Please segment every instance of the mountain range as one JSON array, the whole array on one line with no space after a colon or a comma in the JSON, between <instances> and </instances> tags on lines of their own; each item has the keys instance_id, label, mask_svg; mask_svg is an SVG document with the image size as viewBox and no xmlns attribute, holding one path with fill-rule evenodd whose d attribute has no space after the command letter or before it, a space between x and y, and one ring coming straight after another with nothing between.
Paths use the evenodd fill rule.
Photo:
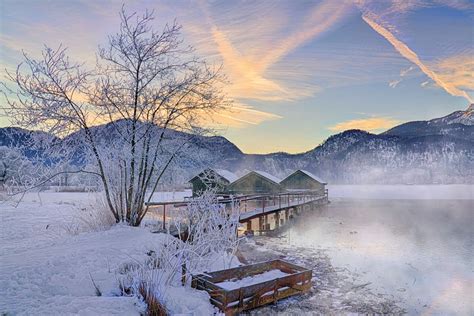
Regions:
<instances>
[{"instance_id":1,"label":"mountain range","mask_svg":"<svg viewBox=\"0 0 474 316\"><path fill-rule=\"evenodd\" d=\"M474 183L474 105L472 104L464 111L457 111L443 117L425 121L412 121L394 127L380 134L374 134L360 130L348 130L332 136L313 149L303 153L291 154L282 152L267 154L245 154L234 144L222 136L200 136L193 138L192 150L199 153L197 162L191 163L185 157L181 157L175 164L177 171L173 182L184 182L203 167L225 168L239 174L253 169L265 171L279 177L283 177L296 169L305 169L332 183L382 183L386 184L403 183ZM16 138L10 136L13 128L0 128L0 146L8 146L26 141L29 133L38 133L16 129ZM111 124L95 126L94 131L102 136L105 144L115 137ZM171 137L182 137L182 132L171 131Z\"/></svg>"}]
</instances>

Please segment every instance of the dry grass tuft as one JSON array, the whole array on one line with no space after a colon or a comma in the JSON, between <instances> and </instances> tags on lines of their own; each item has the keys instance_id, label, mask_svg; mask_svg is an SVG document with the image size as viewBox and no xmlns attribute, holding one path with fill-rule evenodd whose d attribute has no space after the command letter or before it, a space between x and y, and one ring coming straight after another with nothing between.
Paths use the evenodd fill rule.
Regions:
<instances>
[{"instance_id":1,"label":"dry grass tuft","mask_svg":"<svg viewBox=\"0 0 474 316\"><path fill-rule=\"evenodd\" d=\"M166 310L165 308L158 299L153 292L146 282L142 282L139 287L139 292L142 297L147 305L147 315L150 316L164 316L168 315Z\"/></svg>"}]
</instances>

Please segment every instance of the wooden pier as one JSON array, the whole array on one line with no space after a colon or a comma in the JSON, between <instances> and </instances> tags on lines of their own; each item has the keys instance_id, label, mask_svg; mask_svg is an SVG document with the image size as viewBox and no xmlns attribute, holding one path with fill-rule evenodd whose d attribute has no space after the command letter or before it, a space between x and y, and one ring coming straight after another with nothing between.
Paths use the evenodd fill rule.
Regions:
<instances>
[{"instance_id":1,"label":"wooden pier","mask_svg":"<svg viewBox=\"0 0 474 316\"><path fill-rule=\"evenodd\" d=\"M218 202L224 205L231 212L239 212L239 219L240 223L244 224L247 231L263 233L277 228L289 221L296 215L306 210L312 209L317 206L328 203L328 190L322 191L302 191L286 192L275 194L260 194L235 196L223 195L218 196ZM162 229L166 230L166 221L172 217L173 210L182 207L186 207L191 201L168 201L164 202L151 202L147 204L151 209L157 213L162 212L161 216L162 220Z\"/></svg>"}]
</instances>

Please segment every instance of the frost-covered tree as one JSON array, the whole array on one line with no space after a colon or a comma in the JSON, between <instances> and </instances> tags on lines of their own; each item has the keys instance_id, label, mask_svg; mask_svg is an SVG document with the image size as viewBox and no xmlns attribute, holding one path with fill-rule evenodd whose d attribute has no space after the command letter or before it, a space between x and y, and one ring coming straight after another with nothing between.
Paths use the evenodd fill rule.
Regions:
<instances>
[{"instance_id":1,"label":"frost-covered tree","mask_svg":"<svg viewBox=\"0 0 474 316\"><path fill-rule=\"evenodd\" d=\"M218 257L226 267L230 267L234 260L238 244L240 240L237 233L239 222L239 208L232 203L225 205L219 202L213 188L205 191L199 196L192 199L185 208L178 209L174 215L173 221L170 225L169 230L177 233L179 238L174 238L168 237L167 246L161 250L160 257L163 262L163 265L175 273L171 275L171 280L174 274L182 271L184 278L191 273L201 272L209 268Z\"/></svg>"},{"instance_id":2,"label":"frost-covered tree","mask_svg":"<svg viewBox=\"0 0 474 316\"><path fill-rule=\"evenodd\" d=\"M221 110L230 105L222 92L222 85L226 83L219 67L210 66L206 61L195 56L193 48L183 45L180 33L181 28L177 23L167 24L160 32L151 27L154 20L153 12L147 12L142 15L127 13L123 8L120 14L121 22L119 32L109 36L107 45L99 48L96 65L93 70L70 60L64 47L53 49L46 47L40 59L35 59L25 54L23 63L19 65L14 73L7 73L8 82L3 83L3 91L9 107L8 114L14 125L29 129L43 130L48 134L31 135L27 151L35 153L28 156L40 170L29 175L28 188L32 188L64 174L85 174L98 179L97 183L104 193L108 208L118 222L126 222L132 225L139 225L148 210L144 205L152 196L165 172L176 157L187 153L186 148L193 136L207 132L203 127L213 112ZM93 127L100 124L107 124L104 132Z\"/></svg>"}]
</instances>

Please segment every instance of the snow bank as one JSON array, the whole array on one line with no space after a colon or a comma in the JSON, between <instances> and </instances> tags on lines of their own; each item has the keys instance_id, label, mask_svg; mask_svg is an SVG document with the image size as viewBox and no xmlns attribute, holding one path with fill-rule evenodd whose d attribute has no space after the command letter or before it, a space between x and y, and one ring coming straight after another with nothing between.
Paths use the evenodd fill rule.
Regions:
<instances>
[{"instance_id":1,"label":"snow bank","mask_svg":"<svg viewBox=\"0 0 474 316\"><path fill-rule=\"evenodd\" d=\"M157 234L152 234L142 229L120 226L107 231L81 234L77 236L65 237L48 245L44 244L28 249L2 251L0 274L0 282L4 288L0 310L17 314L53 314L57 313L66 314L72 313L99 314L110 309L105 313L116 314L139 314L140 308L135 307L139 302L130 298L118 298L119 293L116 275L121 263L133 261L140 261L145 259L147 249L153 249L159 244L164 236ZM97 298L91 277L97 285L103 296Z\"/></svg>"},{"instance_id":2,"label":"snow bank","mask_svg":"<svg viewBox=\"0 0 474 316\"><path fill-rule=\"evenodd\" d=\"M26 195L25 202L16 207L4 203L0 204L1 227L0 244L0 314L55 315L77 314L82 315L139 315L144 312L145 305L136 298L121 296L118 281L125 266L142 263L149 259L147 253L151 250L157 252L167 238L165 234L154 234L145 229L119 225L108 230L70 235L59 229L76 218L83 202L92 199L89 193L44 193L39 197L35 194ZM207 293L180 286L167 286L162 299L173 314L188 313L196 315L209 315L215 313L215 308L210 304ZM103 296L97 297L92 278ZM216 259L216 266L220 265Z\"/></svg>"}]
</instances>

